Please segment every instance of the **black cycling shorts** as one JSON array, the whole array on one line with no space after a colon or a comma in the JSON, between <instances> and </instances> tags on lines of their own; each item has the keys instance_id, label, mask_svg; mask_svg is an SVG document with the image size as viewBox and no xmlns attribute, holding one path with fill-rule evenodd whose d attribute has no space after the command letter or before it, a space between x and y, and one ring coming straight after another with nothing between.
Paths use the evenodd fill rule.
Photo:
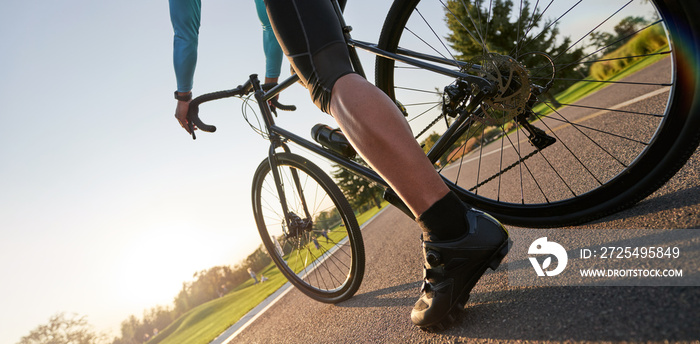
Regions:
<instances>
[{"instance_id":1,"label":"black cycling shorts","mask_svg":"<svg viewBox=\"0 0 700 344\"><path fill-rule=\"evenodd\" d=\"M314 102L323 112L330 113L331 92L335 83L340 77L354 72L340 25L332 3L328 0L265 0L268 15L276 36L285 54L289 59L295 71L309 91ZM344 8L345 0L341 4Z\"/></svg>"}]
</instances>

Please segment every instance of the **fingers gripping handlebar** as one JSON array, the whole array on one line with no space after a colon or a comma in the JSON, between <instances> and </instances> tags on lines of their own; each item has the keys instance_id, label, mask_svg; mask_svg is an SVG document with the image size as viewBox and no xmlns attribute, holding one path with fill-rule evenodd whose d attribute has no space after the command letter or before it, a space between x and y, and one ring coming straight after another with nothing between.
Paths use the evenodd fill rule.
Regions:
<instances>
[{"instance_id":1,"label":"fingers gripping handlebar","mask_svg":"<svg viewBox=\"0 0 700 344\"><path fill-rule=\"evenodd\" d=\"M190 102L187 117L189 129L193 139L196 139L194 128L198 128L203 131L208 132L216 132L216 126L205 124L199 117L199 105L205 102L220 99L236 96L238 96L249 93L252 89L252 85L250 81L248 81L243 85L241 85L234 89L210 93L199 96L194 99Z\"/></svg>"},{"instance_id":2,"label":"fingers gripping handlebar","mask_svg":"<svg viewBox=\"0 0 700 344\"><path fill-rule=\"evenodd\" d=\"M216 126L205 124L199 117L199 105L205 102L220 99L245 95L253 91L253 86L251 80L248 81L242 85L230 90L221 91L205 94L197 97L190 102L187 117L190 134L191 132L193 139L196 139L195 131L195 127L206 132L216 132ZM271 102L272 106L285 111L292 111L296 110L296 107L292 105L284 105L279 103L276 99L272 99ZM270 89L276 85L271 84L269 85L263 85L263 89Z\"/></svg>"}]
</instances>

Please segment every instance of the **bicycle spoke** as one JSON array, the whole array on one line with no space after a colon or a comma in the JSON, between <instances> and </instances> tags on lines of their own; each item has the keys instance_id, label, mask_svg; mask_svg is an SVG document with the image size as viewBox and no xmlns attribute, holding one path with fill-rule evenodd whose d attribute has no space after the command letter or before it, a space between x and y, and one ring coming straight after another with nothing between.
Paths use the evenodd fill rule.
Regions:
<instances>
[{"instance_id":1,"label":"bicycle spoke","mask_svg":"<svg viewBox=\"0 0 700 344\"><path fill-rule=\"evenodd\" d=\"M417 12L423 20L427 27L430 29L434 36L438 38L439 44L440 42L442 46L449 54L449 50L443 41L437 34L430 24L428 23L420 12L421 11L417 11ZM443 58L447 59L447 57L442 54L436 49L432 47L424 40L419 36L414 33L408 29L406 30L411 33L417 38L423 42L428 46L432 48L432 50L439 54ZM451 60L456 61L456 59L450 52ZM455 66L459 67L459 65L455 62Z\"/></svg>"},{"instance_id":2,"label":"bicycle spoke","mask_svg":"<svg viewBox=\"0 0 700 344\"><path fill-rule=\"evenodd\" d=\"M652 113L635 111L631 111L623 110L612 108L605 108L575 104L563 103L559 103L560 106L566 106L585 109L591 109L595 110L608 111L612 112L629 114L647 116L664 118L665 116L661 114ZM551 106L555 105L551 102L545 101L540 100L541 103Z\"/></svg>"},{"instance_id":3,"label":"bicycle spoke","mask_svg":"<svg viewBox=\"0 0 700 344\"><path fill-rule=\"evenodd\" d=\"M602 183L589 168L583 161L581 161L580 157L575 154L574 153L564 141L559 137L557 135L552 128L551 128L544 122L542 122L543 124L547 129L547 130L557 137L557 138L574 159L583 167L588 174L594 178L599 185L602 185Z\"/></svg>"},{"instance_id":4,"label":"bicycle spoke","mask_svg":"<svg viewBox=\"0 0 700 344\"><path fill-rule=\"evenodd\" d=\"M483 47L484 51L489 51L484 43L485 41L481 34L470 13L466 5L462 0L462 5L470 19L477 33L475 36L461 21L459 22L463 29L469 34L471 38ZM439 0L445 10L457 19L457 15L449 9L449 7L441 0Z\"/></svg>"},{"instance_id":5,"label":"bicycle spoke","mask_svg":"<svg viewBox=\"0 0 700 344\"><path fill-rule=\"evenodd\" d=\"M614 84L626 85L649 86L672 86L672 83L659 83L637 82L631 82L608 80L583 80L579 79L561 78L554 78L554 80L559 81L568 81L577 82L582 81L588 83ZM530 79L537 80L543 80L543 78L534 77Z\"/></svg>"},{"instance_id":6,"label":"bicycle spoke","mask_svg":"<svg viewBox=\"0 0 700 344\"><path fill-rule=\"evenodd\" d=\"M442 93L437 91L432 91L421 89L414 88L404 87L397 86L396 89L406 90L411 91L425 93L436 95L436 96L441 97L442 95Z\"/></svg>"},{"instance_id":7,"label":"bicycle spoke","mask_svg":"<svg viewBox=\"0 0 700 344\"><path fill-rule=\"evenodd\" d=\"M520 153L520 149L516 148L509 135L505 135L506 139L507 138L510 145L515 151L521 162L521 163L518 164L521 166L521 169L523 165L526 169L526 170L536 185L541 194L546 198L546 196L543 191L542 188L528 167ZM520 180L522 184L522 171L520 174ZM521 202L524 203L524 198L521 198ZM523 190L521 185L521 192Z\"/></svg>"},{"instance_id":8,"label":"bicycle spoke","mask_svg":"<svg viewBox=\"0 0 700 344\"><path fill-rule=\"evenodd\" d=\"M520 194L521 204L524 204L524 192L523 179L522 166L524 163L523 161L523 164L519 164L520 185ZM517 148L518 156L521 156L520 151L521 153L522 149L520 145L521 140L520 139L520 131L516 129L516 137L518 146ZM520 127L519 123L518 125L518 129Z\"/></svg>"},{"instance_id":9,"label":"bicycle spoke","mask_svg":"<svg viewBox=\"0 0 700 344\"><path fill-rule=\"evenodd\" d=\"M556 217L548 214L529 214L527 209L557 209L562 217L580 203L605 202L604 191L623 180L629 170L636 170L670 120L672 101L684 91L679 88L677 71L688 69L678 63L674 46L682 47L681 41L672 41L674 31L665 15L668 3L642 0L612 0L594 5L584 1L522 0L508 2L467 0L422 0L418 2L398 0L406 11L397 4L391 9L395 20L385 24L383 38L388 50L433 63L446 65L455 59L460 71L488 80L498 93L488 95L478 104L471 104L477 93L470 78L452 78L427 69L407 68L400 62L377 59L377 84L400 104L417 139L436 162L436 170L445 178L455 183L459 197L509 218ZM455 135L447 140L440 136L455 122L466 123L464 127L448 129Z\"/></svg>"},{"instance_id":10,"label":"bicycle spoke","mask_svg":"<svg viewBox=\"0 0 700 344\"><path fill-rule=\"evenodd\" d=\"M578 123L573 123L565 119L566 118L560 119L555 117L546 117L549 119L561 122L571 126L575 128L580 132L585 135L585 133L579 129L584 128L593 131L601 133L626 140L631 142L638 143L643 145L647 145L647 143L639 140L612 133L598 129ZM554 112L562 116L558 112ZM591 141L596 142L592 138Z\"/></svg>"},{"instance_id":11,"label":"bicycle spoke","mask_svg":"<svg viewBox=\"0 0 700 344\"><path fill-rule=\"evenodd\" d=\"M283 190L286 200L287 214L283 213L278 192L272 173L268 172L259 184L258 212L262 212L257 219L262 218L273 248L268 247L268 252L278 257L283 270L295 274L297 280L314 293L334 293L347 287L356 279L348 276L354 268L354 261L352 243L348 238L350 225L342 218L335 201L322 184L304 170L293 166L288 166L283 163L284 159L280 157L277 162L280 166L277 170L281 180L279 187Z\"/></svg>"},{"instance_id":12,"label":"bicycle spoke","mask_svg":"<svg viewBox=\"0 0 700 344\"><path fill-rule=\"evenodd\" d=\"M555 25L565 16L569 13L583 1L584 0L579 0L577 3L572 6L564 13L559 17L548 25L537 35L531 39L527 41L528 43L536 40L541 37L540 36L549 31L550 28ZM521 50L528 45L523 43L523 47L522 46Z\"/></svg>"},{"instance_id":13,"label":"bicycle spoke","mask_svg":"<svg viewBox=\"0 0 700 344\"><path fill-rule=\"evenodd\" d=\"M630 38L638 33L647 29L655 25L660 23L662 21L657 21L639 30L610 43L607 45L594 51L594 52L590 53L571 63L572 64L581 63L589 57L593 56L601 52L618 43L626 40Z\"/></svg>"}]
</instances>

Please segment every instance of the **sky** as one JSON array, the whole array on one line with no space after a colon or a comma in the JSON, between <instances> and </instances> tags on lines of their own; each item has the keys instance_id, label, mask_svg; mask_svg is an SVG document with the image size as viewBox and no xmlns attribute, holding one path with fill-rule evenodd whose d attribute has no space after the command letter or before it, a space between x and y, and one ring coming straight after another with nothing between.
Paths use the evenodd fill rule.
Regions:
<instances>
[{"instance_id":1,"label":"sky","mask_svg":"<svg viewBox=\"0 0 700 344\"><path fill-rule=\"evenodd\" d=\"M268 144L253 132L240 114L241 100L227 100L202 106L202 119L219 127L215 134L200 133L194 142L173 118L175 80L172 64L172 33L166 1L4 0L0 17L0 117L6 128L0 136L0 271L0 343L14 343L58 312L83 314L96 329L117 336L120 323L132 314L142 318L143 311L157 305L169 305L185 281L191 280L194 273L217 265L237 264L261 244L251 213L250 190L253 171L266 155ZM244 82L250 73L264 73L260 26L252 1L206 0L203 5L195 95L234 87ZM353 0L346 9L346 21L354 27L354 38L375 42L391 1ZM280 124L306 136L314 123L333 123L331 118L317 110L302 87L294 86L280 100L299 106L298 112L280 114ZM369 78L373 77L373 56L362 55Z\"/></svg>"},{"instance_id":2,"label":"sky","mask_svg":"<svg viewBox=\"0 0 700 344\"><path fill-rule=\"evenodd\" d=\"M218 265L235 265L261 244L251 213L250 196L252 174L267 152L268 143L255 134L240 115L241 100L227 100L203 106L201 118L218 126L216 134L199 133L195 142L181 129L173 116L175 80L172 64L172 30L166 1L6 0L0 13L0 117L6 127L0 139L0 293L0 343L14 343L58 312L84 314L96 330L118 335L120 322L132 314L142 318L143 311L157 305L170 305L184 282L192 279L193 273ZM252 1L203 0L198 66L195 78L195 95L235 87L253 73L264 73L260 26ZM300 108L296 113L280 115L280 123L307 136L312 124L333 122L313 106L302 86L294 86L285 97ZM390 2L361 1L348 10L348 20L355 18L356 37L375 40ZM370 72L374 67L370 58L367 67ZM283 76L290 69L285 61ZM375 9L360 15L360 9Z\"/></svg>"}]
</instances>

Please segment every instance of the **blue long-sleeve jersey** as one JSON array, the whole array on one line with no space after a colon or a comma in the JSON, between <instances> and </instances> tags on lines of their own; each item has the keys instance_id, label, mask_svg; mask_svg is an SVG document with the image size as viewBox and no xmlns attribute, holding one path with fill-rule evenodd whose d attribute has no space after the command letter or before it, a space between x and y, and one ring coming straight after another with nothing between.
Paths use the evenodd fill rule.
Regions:
<instances>
[{"instance_id":1,"label":"blue long-sleeve jersey","mask_svg":"<svg viewBox=\"0 0 700 344\"><path fill-rule=\"evenodd\" d=\"M177 92L188 92L192 90L197 58L198 39L201 15L201 0L169 0L170 15L174 33L173 61L177 82ZM263 46L266 59L266 77L273 78L279 77L283 55L282 51L275 37L266 12L263 0L255 0L257 12L263 27Z\"/></svg>"}]
</instances>

